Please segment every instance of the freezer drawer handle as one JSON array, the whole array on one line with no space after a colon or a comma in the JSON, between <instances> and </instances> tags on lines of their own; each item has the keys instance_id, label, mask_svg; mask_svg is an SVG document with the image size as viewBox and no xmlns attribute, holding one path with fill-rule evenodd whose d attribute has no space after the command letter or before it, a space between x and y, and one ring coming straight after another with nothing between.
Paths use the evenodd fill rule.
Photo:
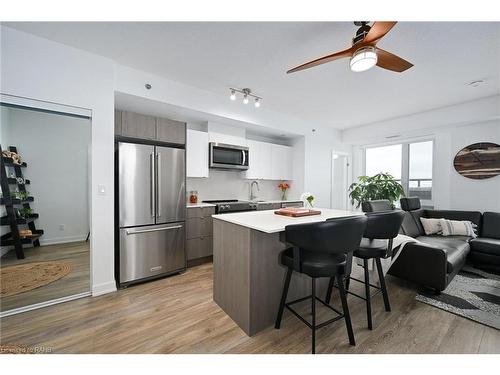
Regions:
<instances>
[{"instance_id":1,"label":"freezer drawer handle","mask_svg":"<svg viewBox=\"0 0 500 375\"><path fill-rule=\"evenodd\" d=\"M129 235L145 233L151 232L164 231L169 230L178 229L182 228L182 225L176 225L178 226L173 226L169 227L154 229L149 229L133 231L126 230L126 234Z\"/></svg>"}]
</instances>

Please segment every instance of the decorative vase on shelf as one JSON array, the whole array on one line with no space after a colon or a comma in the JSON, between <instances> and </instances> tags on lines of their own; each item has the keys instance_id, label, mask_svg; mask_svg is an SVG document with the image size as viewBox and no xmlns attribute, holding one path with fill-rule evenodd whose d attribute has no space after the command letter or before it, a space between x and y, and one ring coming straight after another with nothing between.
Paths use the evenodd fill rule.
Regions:
<instances>
[{"instance_id":1,"label":"decorative vase on shelf","mask_svg":"<svg viewBox=\"0 0 500 375\"><path fill-rule=\"evenodd\" d=\"M281 200L285 201L287 200L286 197L286 190L282 191L282 193Z\"/></svg>"}]
</instances>

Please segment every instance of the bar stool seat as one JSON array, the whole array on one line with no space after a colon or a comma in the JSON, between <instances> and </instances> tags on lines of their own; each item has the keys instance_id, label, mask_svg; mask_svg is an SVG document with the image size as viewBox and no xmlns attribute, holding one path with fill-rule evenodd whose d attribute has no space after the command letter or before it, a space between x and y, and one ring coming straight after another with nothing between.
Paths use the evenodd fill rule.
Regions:
<instances>
[{"instance_id":1,"label":"bar stool seat","mask_svg":"<svg viewBox=\"0 0 500 375\"><path fill-rule=\"evenodd\" d=\"M380 257L384 258L387 253L387 241L378 239L373 239L371 240L367 238L362 238L359 249L354 251L353 256L364 259L368 259Z\"/></svg>"},{"instance_id":2,"label":"bar stool seat","mask_svg":"<svg viewBox=\"0 0 500 375\"><path fill-rule=\"evenodd\" d=\"M381 258L387 258L392 256L393 239L398 235L405 212L398 210L367 213L367 223L363 238L358 249L354 250L353 256L363 259L364 277L364 281L348 276L345 281L345 288L349 294L365 300L367 313L368 328L372 330L371 301L372 296L370 288L374 288L382 294L386 311L391 311L390 304L381 262ZM368 260L374 259L380 284L380 287L370 283ZM365 285L365 297L349 291L349 286L352 279ZM335 285L335 279L331 277L325 301L326 303L330 302L332 288L340 286L339 284Z\"/></svg>"},{"instance_id":3,"label":"bar stool seat","mask_svg":"<svg viewBox=\"0 0 500 375\"><path fill-rule=\"evenodd\" d=\"M280 261L287 269L275 324L276 329L280 328L284 310L287 309L312 330L311 351L315 353L316 330L324 327L341 319L345 321L350 345L355 345L355 342L343 281L346 276L346 272L350 272L350 265L353 251L358 248L366 226L367 218L362 216L338 218L323 222L292 225L285 226L286 242L293 246L281 252ZM342 312L316 296L316 280L321 277L325 277L339 281L339 293L342 306ZM286 302L293 271L311 277L311 294L293 301ZM319 302L337 315L321 323L316 323L316 302ZM291 306L310 299L311 305L310 322L302 316Z\"/></svg>"},{"instance_id":4,"label":"bar stool seat","mask_svg":"<svg viewBox=\"0 0 500 375\"><path fill-rule=\"evenodd\" d=\"M346 261L347 257L343 254L322 253L306 251L305 249L300 249L300 258L299 262L300 272L312 277L329 277L332 275L341 274L345 274ZM281 263L287 267L292 268L294 267L294 248L288 248L281 253Z\"/></svg>"}]
</instances>

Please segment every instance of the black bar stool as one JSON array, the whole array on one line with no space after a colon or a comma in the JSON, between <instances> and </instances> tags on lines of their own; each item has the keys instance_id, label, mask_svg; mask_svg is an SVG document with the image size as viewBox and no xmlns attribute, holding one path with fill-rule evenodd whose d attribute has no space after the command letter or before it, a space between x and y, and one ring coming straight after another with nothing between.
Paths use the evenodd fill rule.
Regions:
<instances>
[{"instance_id":1,"label":"black bar stool","mask_svg":"<svg viewBox=\"0 0 500 375\"><path fill-rule=\"evenodd\" d=\"M337 310L316 296L316 278L325 277L343 280L346 269L346 255L358 248L365 228L367 219L363 216L341 218L318 223L290 225L285 228L286 241L294 246L281 252L280 261L287 269L283 290L275 325L276 330L280 328L282 318L285 307L289 310L312 330L312 353L315 354L315 336L316 330L340 319L345 319L350 344L355 345L354 337L343 283L339 281L339 290L343 312ZM286 303L287 295L293 270L311 277L311 295L297 300ZM316 323L316 299L338 315L334 318L319 324ZM291 305L311 298L312 323L310 323L297 313Z\"/></svg>"},{"instance_id":2,"label":"black bar stool","mask_svg":"<svg viewBox=\"0 0 500 375\"><path fill-rule=\"evenodd\" d=\"M357 279L348 275L346 278L346 285L347 293L353 295L366 301L368 328L372 330L371 301L371 297L381 292L383 297L386 312L391 310L391 309L381 262L381 258L385 258L392 257L392 253L393 239L398 235L404 216L404 212L400 210L366 213L367 220L367 224L362 241L358 249L354 251L353 256L363 259L364 276L364 280ZM368 264L368 259L374 259L376 264L380 285L379 287L370 283ZM365 284L365 297L349 291L350 279ZM331 278L325 300L328 304L331 298L332 288L340 286L339 280L335 286L335 278ZM378 290L371 296L370 287Z\"/></svg>"}]
</instances>

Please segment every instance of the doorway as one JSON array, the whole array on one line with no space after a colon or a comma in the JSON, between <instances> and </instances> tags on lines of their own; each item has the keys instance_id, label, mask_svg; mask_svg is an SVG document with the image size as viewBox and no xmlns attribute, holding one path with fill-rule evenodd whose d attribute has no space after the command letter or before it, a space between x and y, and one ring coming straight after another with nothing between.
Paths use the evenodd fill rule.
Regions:
<instances>
[{"instance_id":1,"label":"doorway","mask_svg":"<svg viewBox=\"0 0 500 375\"><path fill-rule=\"evenodd\" d=\"M331 209L348 210L350 206L348 194L349 182L351 179L352 174L351 167L351 155L347 153L343 152L332 151L331 158Z\"/></svg>"},{"instance_id":2,"label":"doorway","mask_svg":"<svg viewBox=\"0 0 500 375\"><path fill-rule=\"evenodd\" d=\"M0 214L2 221L0 228L0 276L1 280L0 307L0 317L6 316L84 296L90 295L90 195L89 191L90 171L91 114L74 113L73 108L60 105L54 110L53 105L28 99L14 98L2 95L0 103L0 127L1 177Z\"/></svg>"}]
</instances>

